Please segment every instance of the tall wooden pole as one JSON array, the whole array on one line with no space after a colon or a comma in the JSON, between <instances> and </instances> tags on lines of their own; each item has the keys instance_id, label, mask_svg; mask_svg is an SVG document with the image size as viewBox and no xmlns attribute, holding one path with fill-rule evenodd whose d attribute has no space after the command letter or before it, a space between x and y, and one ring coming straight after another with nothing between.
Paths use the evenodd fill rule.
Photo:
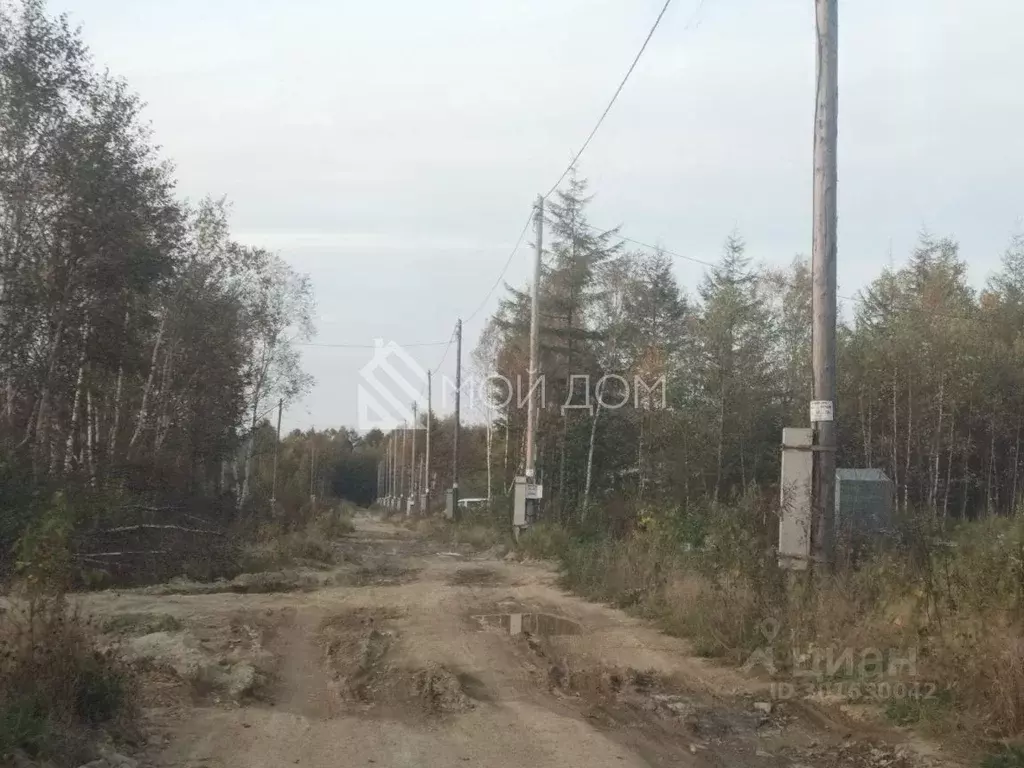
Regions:
<instances>
[{"instance_id":1,"label":"tall wooden pole","mask_svg":"<svg viewBox=\"0 0 1024 768\"><path fill-rule=\"evenodd\" d=\"M430 499L430 469L431 447L432 413L432 373L428 369L427 376L427 405L426 428L424 469L424 491L426 498L427 507L429 507Z\"/></svg>"},{"instance_id":2,"label":"tall wooden pole","mask_svg":"<svg viewBox=\"0 0 1024 768\"><path fill-rule=\"evenodd\" d=\"M535 473L537 407L534 389L538 373L539 317L539 285L542 265L544 198L538 194L536 206L535 237L535 252L534 275L531 299L531 311L529 349L527 427L524 465L526 479L533 481Z\"/></svg>"},{"instance_id":3,"label":"tall wooden pole","mask_svg":"<svg viewBox=\"0 0 1024 768\"><path fill-rule=\"evenodd\" d=\"M418 503L417 494L418 476L418 468L416 462L416 448L418 424L417 415L417 405L415 401L412 403L413 427L411 437L411 451L410 474L411 481L410 484L410 492L414 499L414 503Z\"/></svg>"},{"instance_id":4,"label":"tall wooden pole","mask_svg":"<svg viewBox=\"0 0 1024 768\"><path fill-rule=\"evenodd\" d=\"M828 562L833 519L836 458L836 335L837 303L836 299L837 223L838 29L838 0L815 0L817 48L816 106L814 125L812 290L813 325L812 330L813 403L811 410L811 419L816 438L812 538L812 555L817 563Z\"/></svg>"},{"instance_id":5,"label":"tall wooden pole","mask_svg":"<svg viewBox=\"0 0 1024 768\"><path fill-rule=\"evenodd\" d=\"M407 424L403 424L402 430L401 449L399 463L400 468L399 473L400 492L399 493L400 497L404 499L407 493L406 468L406 458Z\"/></svg>"},{"instance_id":6,"label":"tall wooden pole","mask_svg":"<svg viewBox=\"0 0 1024 768\"><path fill-rule=\"evenodd\" d=\"M315 511L316 495L315 486L316 462L315 429L311 429L310 446L310 499Z\"/></svg>"},{"instance_id":7,"label":"tall wooden pole","mask_svg":"<svg viewBox=\"0 0 1024 768\"><path fill-rule=\"evenodd\" d=\"M397 462L398 443L396 430L392 430L391 437L391 481L392 493L391 491L392 506L397 505L398 487L397 479L398 475Z\"/></svg>"},{"instance_id":8,"label":"tall wooden pole","mask_svg":"<svg viewBox=\"0 0 1024 768\"><path fill-rule=\"evenodd\" d=\"M453 495L453 515L458 517L459 481L459 442L461 427L461 416L460 412L461 396L461 360L462 338L462 321L458 318L456 326L456 371L454 419L453 456L453 481L452 485Z\"/></svg>"}]
</instances>

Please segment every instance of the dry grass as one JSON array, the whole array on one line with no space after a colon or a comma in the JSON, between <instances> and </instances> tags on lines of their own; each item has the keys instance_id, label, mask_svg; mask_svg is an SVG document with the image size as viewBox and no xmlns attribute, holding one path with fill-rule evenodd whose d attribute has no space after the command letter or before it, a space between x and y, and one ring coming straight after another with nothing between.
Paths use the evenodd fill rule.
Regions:
<instances>
[{"instance_id":1,"label":"dry grass","mask_svg":"<svg viewBox=\"0 0 1024 768\"><path fill-rule=\"evenodd\" d=\"M926 555L901 551L877 554L852 569L809 580L778 571L763 538L749 535L742 515L722 522L700 547L687 547L675 536L653 527L620 539L573 539L538 528L524 543L527 550L560 555L565 585L582 594L626 608L656 621L667 631L689 638L698 653L743 665L755 650L770 648L781 680L795 674L794 665L816 670L825 680L857 682L895 681L887 662L916 655L916 671L900 670L901 682L916 682L935 695L881 703L881 707L897 724L915 724L936 734L960 733L977 742L1022 739L1024 730L1024 520L987 522L965 527L946 545L925 544ZM850 648L855 663L829 666L829 659L838 659ZM880 668L868 660L874 648L886 660Z\"/></svg>"},{"instance_id":2,"label":"dry grass","mask_svg":"<svg viewBox=\"0 0 1024 768\"><path fill-rule=\"evenodd\" d=\"M322 511L299 530L286 531L279 525L263 525L253 539L242 548L240 563L242 570L249 573L276 570L297 565L313 567L329 567L335 563L337 554L332 542L354 532L355 527L350 516L340 507L336 506Z\"/></svg>"},{"instance_id":3,"label":"dry grass","mask_svg":"<svg viewBox=\"0 0 1024 768\"><path fill-rule=\"evenodd\" d=\"M466 546L478 551L482 551L502 546L511 548L511 532L494 520L482 515L467 515L464 519L454 522L435 516L408 521L405 525L418 534L434 540L443 545L452 547Z\"/></svg>"},{"instance_id":4,"label":"dry grass","mask_svg":"<svg viewBox=\"0 0 1024 768\"><path fill-rule=\"evenodd\" d=\"M484 550L496 546L508 536L492 526L481 523L471 523L469 524L455 526L453 530L453 539L456 544L465 544L477 550Z\"/></svg>"},{"instance_id":5,"label":"dry grass","mask_svg":"<svg viewBox=\"0 0 1024 768\"><path fill-rule=\"evenodd\" d=\"M123 636L138 636L158 632L174 632L182 629L182 622L170 614L146 612L144 613L124 613L111 616L104 621L101 626L102 631L107 634Z\"/></svg>"},{"instance_id":6,"label":"dry grass","mask_svg":"<svg viewBox=\"0 0 1024 768\"><path fill-rule=\"evenodd\" d=\"M0 614L0 759L9 758L18 752L73 764L89 759L89 730L100 724L121 732L130 725L134 712L134 683L132 674L113 652L99 652L90 628L81 615L69 607L63 596L33 596Z\"/></svg>"},{"instance_id":7,"label":"dry grass","mask_svg":"<svg viewBox=\"0 0 1024 768\"><path fill-rule=\"evenodd\" d=\"M541 559L551 559L559 557L562 552L566 551L570 543L569 536L564 528L550 523L540 523L529 528L520 536L518 547L524 554Z\"/></svg>"}]
</instances>

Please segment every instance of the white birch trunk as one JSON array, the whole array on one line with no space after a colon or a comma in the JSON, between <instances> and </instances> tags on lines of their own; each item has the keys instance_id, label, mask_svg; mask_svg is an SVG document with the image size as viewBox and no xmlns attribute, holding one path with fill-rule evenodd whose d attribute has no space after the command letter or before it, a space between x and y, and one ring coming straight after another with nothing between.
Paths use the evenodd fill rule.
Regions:
<instances>
[{"instance_id":1,"label":"white birch trunk","mask_svg":"<svg viewBox=\"0 0 1024 768\"><path fill-rule=\"evenodd\" d=\"M98 429L97 418L97 414L93 404L93 397L91 387L86 389L86 413L87 419L86 444L86 463L89 475L89 481L91 486L95 488L97 484L97 473L95 449L95 441Z\"/></svg>"},{"instance_id":2,"label":"white birch trunk","mask_svg":"<svg viewBox=\"0 0 1024 768\"><path fill-rule=\"evenodd\" d=\"M129 458L135 446L142 434L146 426L153 389L155 381L160 350L166 326L166 312L161 319L153 346L149 371L143 393L134 431L128 445L128 452Z\"/></svg>"},{"instance_id":3,"label":"white birch trunk","mask_svg":"<svg viewBox=\"0 0 1024 768\"><path fill-rule=\"evenodd\" d=\"M65 444L65 454L63 468L65 474L70 473L74 465L74 453L75 439L78 428L81 411L86 362L86 344L88 336L88 322L83 324L81 332L82 344L78 362L78 369L70 421Z\"/></svg>"}]
</instances>

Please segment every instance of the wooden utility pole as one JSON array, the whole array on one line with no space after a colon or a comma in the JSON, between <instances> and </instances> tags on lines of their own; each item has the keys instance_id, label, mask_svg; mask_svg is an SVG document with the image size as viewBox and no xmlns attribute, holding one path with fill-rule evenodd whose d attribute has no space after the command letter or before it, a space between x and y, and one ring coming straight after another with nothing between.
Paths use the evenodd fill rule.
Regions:
<instances>
[{"instance_id":1,"label":"wooden utility pole","mask_svg":"<svg viewBox=\"0 0 1024 768\"><path fill-rule=\"evenodd\" d=\"M411 439L412 444L411 449L410 476L411 480L410 486L412 495L414 499L414 504L418 503L417 494L417 476L418 472L416 462L416 449L418 422L417 419L417 404L414 400L412 404L413 424Z\"/></svg>"},{"instance_id":2,"label":"wooden utility pole","mask_svg":"<svg viewBox=\"0 0 1024 768\"><path fill-rule=\"evenodd\" d=\"M812 346L813 398L811 420L815 433L812 542L812 557L816 563L828 562L833 519L836 458L836 369L837 199L838 53L838 0L815 0L817 48L816 103L814 126L812 283Z\"/></svg>"},{"instance_id":3,"label":"wooden utility pole","mask_svg":"<svg viewBox=\"0 0 1024 768\"><path fill-rule=\"evenodd\" d=\"M542 267L544 200L543 196L538 195L536 206L535 231L535 252L534 275L531 298L531 309L529 353L527 427L525 453L525 475L528 481L534 481L535 467L537 415L537 407L534 390L538 373L539 317L539 285Z\"/></svg>"},{"instance_id":4,"label":"wooden utility pole","mask_svg":"<svg viewBox=\"0 0 1024 768\"><path fill-rule=\"evenodd\" d=\"M461 389L461 359L462 337L462 321L458 318L456 326L456 371L454 419L453 454L453 480L452 484L453 498L453 516L458 517L459 483L459 441L461 428L460 417Z\"/></svg>"},{"instance_id":5,"label":"wooden utility pole","mask_svg":"<svg viewBox=\"0 0 1024 768\"><path fill-rule=\"evenodd\" d=\"M397 473L397 452L398 444L396 431L393 429L391 435L391 482L391 490L392 505L396 504L398 492Z\"/></svg>"},{"instance_id":6,"label":"wooden utility pole","mask_svg":"<svg viewBox=\"0 0 1024 768\"><path fill-rule=\"evenodd\" d=\"M281 438L281 426L283 406L283 398L279 398L276 434L276 439L274 453L272 476L271 507L271 514L276 510L276 488L278 469L278 460ZM255 433L252 438L255 439Z\"/></svg>"},{"instance_id":7,"label":"wooden utility pole","mask_svg":"<svg viewBox=\"0 0 1024 768\"><path fill-rule=\"evenodd\" d=\"M386 495L389 500L393 497L392 476L392 449L393 433L388 435L386 447L386 460L387 464L386 469L386 485L387 491Z\"/></svg>"},{"instance_id":8,"label":"wooden utility pole","mask_svg":"<svg viewBox=\"0 0 1024 768\"><path fill-rule=\"evenodd\" d=\"M426 505L429 509L430 497L430 465L431 443L432 413L432 373L428 369L427 374L427 404L426 427L424 471L424 492L426 499Z\"/></svg>"},{"instance_id":9,"label":"wooden utility pole","mask_svg":"<svg viewBox=\"0 0 1024 768\"><path fill-rule=\"evenodd\" d=\"M316 449L315 440L315 429L311 428L310 445L310 495L311 505L315 508L316 499L315 486Z\"/></svg>"},{"instance_id":10,"label":"wooden utility pole","mask_svg":"<svg viewBox=\"0 0 1024 768\"><path fill-rule=\"evenodd\" d=\"M403 423L402 431L401 448L399 463L400 468L399 472L400 492L399 494L401 498L405 497L407 491L406 482L406 452L407 424Z\"/></svg>"},{"instance_id":11,"label":"wooden utility pole","mask_svg":"<svg viewBox=\"0 0 1024 768\"><path fill-rule=\"evenodd\" d=\"M426 465L425 456L420 457L420 466L418 470L420 474L421 490L421 496L424 504L420 514L427 514L427 507L426 502L428 497L427 484Z\"/></svg>"},{"instance_id":12,"label":"wooden utility pole","mask_svg":"<svg viewBox=\"0 0 1024 768\"><path fill-rule=\"evenodd\" d=\"M383 492L380 498L385 499L389 496L390 490L389 486L390 484L390 438L386 435L382 446L384 455L382 460L383 464L382 484Z\"/></svg>"}]
</instances>

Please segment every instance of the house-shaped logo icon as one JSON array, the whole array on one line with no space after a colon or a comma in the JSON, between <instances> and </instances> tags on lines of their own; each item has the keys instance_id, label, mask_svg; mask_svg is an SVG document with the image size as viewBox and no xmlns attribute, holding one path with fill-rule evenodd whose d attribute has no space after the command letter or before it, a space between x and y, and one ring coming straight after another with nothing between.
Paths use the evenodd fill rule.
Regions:
<instances>
[{"instance_id":1,"label":"house-shaped logo icon","mask_svg":"<svg viewBox=\"0 0 1024 768\"><path fill-rule=\"evenodd\" d=\"M358 429L364 432L375 428L387 431L407 425L415 428L412 407L415 401L422 411L425 406L424 388L427 380L426 373L405 349L393 341L386 344L382 339L375 339L373 357L360 371L360 382L358 386ZM400 364L402 371L396 369L396 364Z\"/></svg>"}]
</instances>

